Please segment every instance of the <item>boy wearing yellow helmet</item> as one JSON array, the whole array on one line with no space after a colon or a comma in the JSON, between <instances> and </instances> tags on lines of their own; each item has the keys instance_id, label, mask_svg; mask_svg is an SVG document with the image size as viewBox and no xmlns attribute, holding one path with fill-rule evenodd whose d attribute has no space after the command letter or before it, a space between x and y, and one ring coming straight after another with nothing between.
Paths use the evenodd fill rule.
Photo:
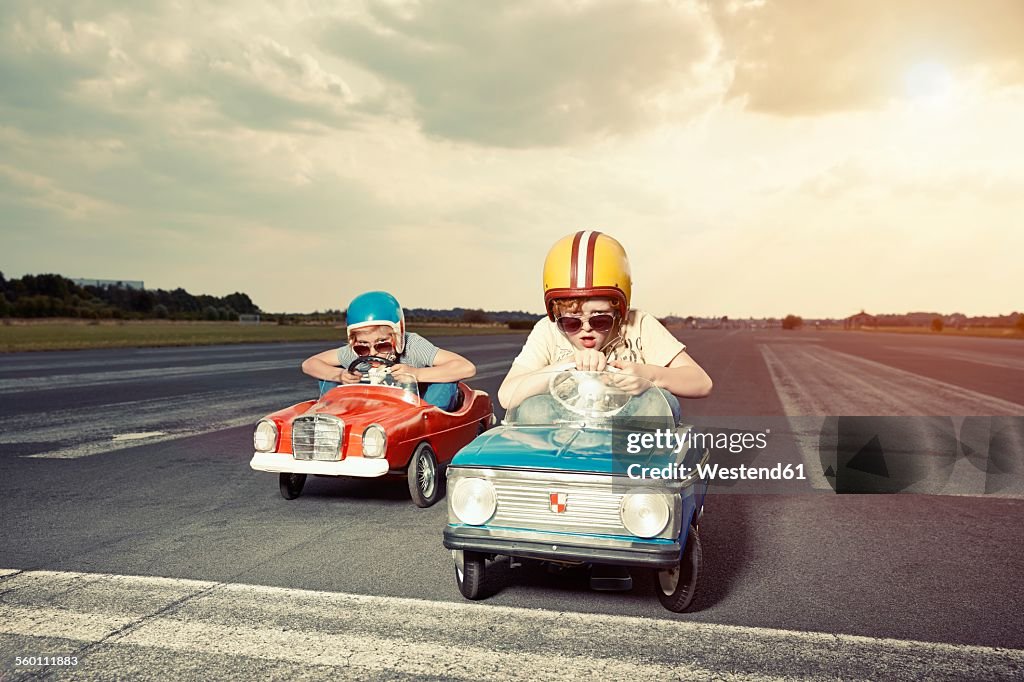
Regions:
<instances>
[{"instance_id":1,"label":"boy wearing yellow helmet","mask_svg":"<svg viewBox=\"0 0 1024 682\"><path fill-rule=\"evenodd\" d=\"M507 409L529 396L544 390L547 381L543 373L572 361L579 370L602 371L609 365L619 369L626 375L641 377L664 391L678 419L678 400L671 396L698 398L707 396L713 387L710 377L685 351L685 347L654 316L629 307L632 283L628 257L620 243L608 235L594 231L581 231L558 240L550 250L545 261L543 286L547 316L536 324L498 391L498 401Z\"/></svg>"}]
</instances>

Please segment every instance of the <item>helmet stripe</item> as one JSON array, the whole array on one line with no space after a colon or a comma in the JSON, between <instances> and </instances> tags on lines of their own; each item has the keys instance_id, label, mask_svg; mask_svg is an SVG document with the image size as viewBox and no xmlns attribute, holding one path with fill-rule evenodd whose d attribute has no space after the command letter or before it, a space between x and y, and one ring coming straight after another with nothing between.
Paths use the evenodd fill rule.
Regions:
<instances>
[{"instance_id":1,"label":"helmet stripe","mask_svg":"<svg viewBox=\"0 0 1024 682\"><path fill-rule=\"evenodd\" d=\"M570 279L569 277L570 286L578 286L577 282L578 276L579 250L580 242L585 232L579 231L574 236L570 257Z\"/></svg>"},{"instance_id":2,"label":"helmet stripe","mask_svg":"<svg viewBox=\"0 0 1024 682\"><path fill-rule=\"evenodd\" d=\"M587 244L586 253L586 281L585 286L589 288L593 287L594 271L594 256L597 239L601 232L595 231L590 233Z\"/></svg>"},{"instance_id":3,"label":"helmet stripe","mask_svg":"<svg viewBox=\"0 0 1024 682\"><path fill-rule=\"evenodd\" d=\"M577 288L583 288L588 278L588 271L592 261L592 249L591 240L594 233L590 230L578 232L573 242L571 274L571 281L573 286ZM591 260L588 262L588 251L591 251ZM581 249L581 243L586 243L585 247ZM592 272L589 277L592 281Z\"/></svg>"}]
</instances>

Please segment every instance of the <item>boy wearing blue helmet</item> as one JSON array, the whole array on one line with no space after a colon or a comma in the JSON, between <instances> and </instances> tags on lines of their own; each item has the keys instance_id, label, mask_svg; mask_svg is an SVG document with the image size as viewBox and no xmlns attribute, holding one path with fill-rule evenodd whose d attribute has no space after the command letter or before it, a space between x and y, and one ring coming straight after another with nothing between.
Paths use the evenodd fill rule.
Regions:
<instances>
[{"instance_id":1,"label":"boy wearing blue helmet","mask_svg":"<svg viewBox=\"0 0 1024 682\"><path fill-rule=\"evenodd\" d=\"M360 357L375 356L384 357L395 362L391 372L412 375L419 383L423 400L449 412L456 408L459 394L457 382L475 376L476 367L463 356L439 348L418 334L406 332L403 310L395 297L384 291L374 291L359 295L350 304L347 311L347 345L322 352L307 359L302 364L302 370L308 375L321 380L321 393L340 384L356 384L363 380L360 372L349 372L347 368Z\"/></svg>"}]
</instances>

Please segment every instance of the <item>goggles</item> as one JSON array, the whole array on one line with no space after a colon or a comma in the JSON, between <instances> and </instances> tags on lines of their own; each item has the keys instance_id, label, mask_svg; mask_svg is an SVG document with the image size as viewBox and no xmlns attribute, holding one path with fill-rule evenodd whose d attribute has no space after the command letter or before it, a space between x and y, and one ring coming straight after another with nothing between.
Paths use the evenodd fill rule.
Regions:
<instances>
[{"instance_id":1,"label":"goggles","mask_svg":"<svg viewBox=\"0 0 1024 682\"><path fill-rule=\"evenodd\" d=\"M584 321L587 320L591 329L600 333L608 333L614 326L617 318L615 314L603 312L601 313L596 313L586 316L562 316L556 319L556 324L563 333L570 335L577 333L582 329Z\"/></svg>"},{"instance_id":2,"label":"goggles","mask_svg":"<svg viewBox=\"0 0 1024 682\"><path fill-rule=\"evenodd\" d=\"M394 343L390 340L382 340L371 343L365 342L356 342L352 343L352 350L360 357L368 356L372 354L379 356L387 356L392 354L395 348Z\"/></svg>"}]
</instances>

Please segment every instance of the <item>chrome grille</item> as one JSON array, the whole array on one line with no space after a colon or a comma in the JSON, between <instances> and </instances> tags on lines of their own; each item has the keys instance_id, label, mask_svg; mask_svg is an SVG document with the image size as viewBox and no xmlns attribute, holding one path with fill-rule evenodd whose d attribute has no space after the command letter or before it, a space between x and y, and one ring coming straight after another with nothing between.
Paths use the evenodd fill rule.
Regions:
<instances>
[{"instance_id":1,"label":"chrome grille","mask_svg":"<svg viewBox=\"0 0 1024 682\"><path fill-rule=\"evenodd\" d=\"M533 481L522 479L508 479L492 478L498 500L496 511L488 525L542 530L621 535L631 535L622 524L620 516L620 507L623 495L621 482L614 491L612 482ZM553 493L564 493L566 497L565 511L560 513L551 512L549 496Z\"/></svg>"},{"instance_id":2,"label":"chrome grille","mask_svg":"<svg viewBox=\"0 0 1024 682\"><path fill-rule=\"evenodd\" d=\"M292 422L292 451L294 459L303 460L335 461L340 459L340 448L344 431L344 422L339 418L329 415L316 414L318 415L298 417Z\"/></svg>"}]
</instances>

